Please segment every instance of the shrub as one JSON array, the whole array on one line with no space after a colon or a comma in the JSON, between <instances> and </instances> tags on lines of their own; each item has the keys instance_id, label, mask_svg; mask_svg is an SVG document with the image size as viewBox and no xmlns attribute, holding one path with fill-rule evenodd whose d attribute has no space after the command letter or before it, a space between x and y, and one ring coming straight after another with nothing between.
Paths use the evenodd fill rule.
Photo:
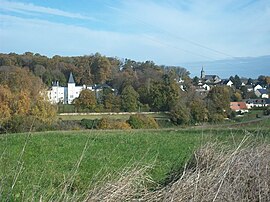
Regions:
<instances>
[{"instance_id":1,"label":"shrub","mask_svg":"<svg viewBox=\"0 0 270 202\"><path fill-rule=\"evenodd\" d=\"M154 118L145 116L146 115L138 114L134 114L136 115L131 115L128 121L127 121L132 128L137 129L141 129L154 128L156 128L154 129L159 128L159 127L157 123Z\"/></svg>"},{"instance_id":2,"label":"shrub","mask_svg":"<svg viewBox=\"0 0 270 202\"><path fill-rule=\"evenodd\" d=\"M89 119L82 119L80 123L80 125L87 129L96 129L97 128L98 120L97 119L93 120Z\"/></svg>"},{"instance_id":3,"label":"shrub","mask_svg":"<svg viewBox=\"0 0 270 202\"><path fill-rule=\"evenodd\" d=\"M263 112L264 115L270 115L270 107L266 108Z\"/></svg>"},{"instance_id":4,"label":"shrub","mask_svg":"<svg viewBox=\"0 0 270 202\"><path fill-rule=\"evenodd\" d=\"M23 132L36 131L41 131L54 130L55 128L55 124L53 123L44 122L37 118L33 116L19 115L14 115L12 118L4 123L3 123L1 131L4 133L4 132L15 133Z\"/></svg>"},{"instance_id":5,"label":"shrub","mask_svg":"<svg viewBox=\"0 0 270 202\"><path fill-rule=\"evenodd\" d=\"M80 123L80 121L71 120L73 121L67 120L59 120L56 125L55 128L57 130L76 130L83 129L83 128Z\"/></svg>"},{"instance_id":6,"label":"shrub","mask_svg":"<svg viewBox=\"0 0 270 202\"><path fill-rule=\"evenodd\" d=\"M126 122L121 120L112 120L107 118L104 118L100 119L97 125L97 129L131 129L130 125Z\"/></svg>"},{"instance_id":7,"label":"shrub","mask_svg":"<svg viewBox=\"0 0 270 202\"><path fill-rule=\"evenodd\" d=\"M209 117L210 122L214 123L218 123L224 121L224 116L220 114L216 113L215 114L211 114Z\"/></svg>"}]
</instances>

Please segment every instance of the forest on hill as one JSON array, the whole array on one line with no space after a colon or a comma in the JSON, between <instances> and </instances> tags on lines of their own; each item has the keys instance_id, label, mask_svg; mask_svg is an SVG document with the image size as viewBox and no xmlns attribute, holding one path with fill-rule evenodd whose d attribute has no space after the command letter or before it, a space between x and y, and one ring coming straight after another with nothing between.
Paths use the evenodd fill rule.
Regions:
<instances>
[{"instance_id":1,"label":"forest on hill","mask_svg":"<svg viewBox=\"0 0 270 202\"><path fill-rule=\"evenodd\" d=\"M227 87L228 86L214 86L205 97L196 93L194 86L194 81L189 77L189 73L184 67L176 67L156 65L153 61L139 62L128 59L122 60L115 58L103 56L98 53L87 56L67 57L55 56L51 58L29 52L27 52L21 55L13 53L7 54L0 54L0 130L4 131L12 129L17 129L24 125L31 126L31 117L35 118L36 122L40 122L40 126L45 124L49 125L55 121L56 107L43 98L47 96L47 91L52 85L52 81L59 81L61 86L66 86L69 75L72 71L77 85L83 85L105 84L111 88L104 88L97 98L95 93L88 90L82 90L80 96L74 100L73 105L78 109L84 108L94 112L137 112L141 111L162 112L168 112L171 122L177 125L201 123L206 122L218 122L235 115L230 109L229 102L235 100L240 100L242 95L240 90ZM145 122L145 117L135 117L135 119L141 118ZM28 124L24 124L26 120Z\"/></svg>"}]
</instances>

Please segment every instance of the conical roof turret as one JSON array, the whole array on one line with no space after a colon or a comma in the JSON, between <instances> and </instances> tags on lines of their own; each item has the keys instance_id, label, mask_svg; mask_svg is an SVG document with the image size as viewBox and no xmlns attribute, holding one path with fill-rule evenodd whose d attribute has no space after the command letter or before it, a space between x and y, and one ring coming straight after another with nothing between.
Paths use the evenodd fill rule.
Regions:
<instances>
[{"instance_id":1,"label":"conical roof turret","mask_svg":"<svg viewBox=\"0 0 270 202\"><path fill-rule=\"evenodd\" d=\"M70 74L69 78L68 83L75 83L74 78L72 72L70 72Z\"/></svg>"}]
</instances>

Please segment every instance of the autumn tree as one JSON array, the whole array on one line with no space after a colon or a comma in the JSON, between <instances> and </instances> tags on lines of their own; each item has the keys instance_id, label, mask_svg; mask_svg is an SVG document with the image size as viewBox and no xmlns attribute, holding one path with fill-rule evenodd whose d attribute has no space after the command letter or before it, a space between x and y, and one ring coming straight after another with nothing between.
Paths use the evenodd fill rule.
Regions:
<instances>
[{"instance_id":1,"label":"autumn tree","mask_svg":"<svg viewBox=\"0 0 270 202\"><path fill-rule=\"evenodd\" d=\"M11 117L12 113L12 111L10 107L12 98L13 97L11 92L8 86L4 85L0 85L0 124L7 120Z\"/></svg>"},{"instance_id":2,"label":"autumn tree","mask_svg":"<svg viewBox=\"0 0 270 202\"><path fill-rule=\"evenodd\" d=\"M111 66L110 61L104 56L99 55L101 54L96 54L94 58L94 60L91 66L91 72L94 76L94 83L105 83L111 76Z\"/></svg>"},{"instance_id":3,"label":"autumn tree","mask_svg":"<svg viewBox=\"0 0 270 202\"><path fill-rule=\"evenodd\" d=\"M85 89L81 91L79 97L77 98L73 101L77 109L80 108L86 108L91 110L94 111L96 107L97 103L95 92L91 91L87 89Z\"/></svg>"},{"instance_id":4,"label":"autumn tree","mask_svg":"<svg viewBox=\"0 0 270 202\"><path fill-rule=\"evenodd\" d=\"M29 125L28 129L35 122L32 120L37 120L43 123L52 123L56 114L56 109L46 99L46 93L42 91L44 90L41 80L26 69L21 69L17 67L0 67L0 116L2 127L10 129L12 131L19 131L20 125ZM26 126L21 128L27 128Z\"/></svg>"},{"instance_id":5,"label":"autumn tree","mask_svg":"<svg viewBox=\"0 0 270 202\"><path fill-rule=\"evenodd\" d=\"M196 99L192 101L189 106L190 110L191 120L195 123L200 123L204 122L208 120L208 109L207 111L204 101L200 99Z\"/></svg>"}]
</instances>

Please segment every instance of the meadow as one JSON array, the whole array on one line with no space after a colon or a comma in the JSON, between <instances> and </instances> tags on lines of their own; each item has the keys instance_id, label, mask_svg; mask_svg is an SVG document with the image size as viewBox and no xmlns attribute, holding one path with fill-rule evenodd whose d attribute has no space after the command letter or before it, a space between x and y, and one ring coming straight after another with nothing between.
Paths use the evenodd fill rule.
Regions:
<instances>
[{"instance_id":1,"label":"meadow","mask_svg":"<svg viewBox=\"0 0 270 202\"><path fill-rule=\"evenodd\" d=\"M14 134L8 134L0 136L0 200L20 201L39 200L41 196L45 201L50 200L61 200L62 195L76 196L77 198L84 197L88 190L101 185L111 180L119 178L124 169L145 166L149 167L147 172L152 181L147 184L148 189L154 189L164 183L168 178L173 170L181 168L192 156L195 150L208 142L222 142L232 147L237 146L244 136L251 136L258 139L269 141L269 127L262 130L257 127L256 129L245 130L237 128L235 129L218 128L208 129L203 128L195 129L139 130L129 130L125 131L115 130L99 131L95 130L83 131L67 131ZM265 121L269 125L269 120ZM256 137L251 135L256 133Z\"/></svg>"}]
</instances>

